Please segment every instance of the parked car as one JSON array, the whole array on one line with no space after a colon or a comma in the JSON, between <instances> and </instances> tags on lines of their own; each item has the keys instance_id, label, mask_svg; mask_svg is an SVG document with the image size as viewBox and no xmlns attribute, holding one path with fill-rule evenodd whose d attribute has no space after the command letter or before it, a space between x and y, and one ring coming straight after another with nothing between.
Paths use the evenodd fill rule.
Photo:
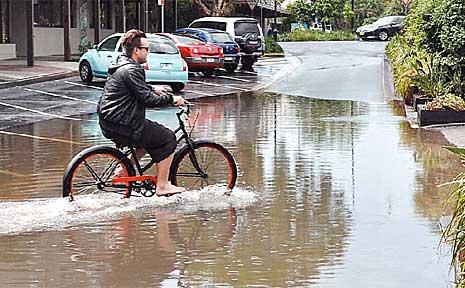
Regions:
<instances>
[{"instance_id":1,"label":"parked car","mask_svg":"<svg viewBox=\"0 0 465 288\"><path fill-rule=\"evenodd\" d=\"M180 35L191 35L198 38L205 42L213 44L219 46L223 49L224 59L224 67L228 72L232 72L237 68L240 61L240 49L239 45L235 42L229 33L220 30L205 28L182 28L175 31L175 34Z\"/></svg>"},{"instance_id":2,"label":"parked car","mask_svg":"<svg viewBox=\"0 0 465 288\"><path fill-rule=\"evenodd\" d=\"M189 26L189 28L210 28L228 32L229 34L233 36L235 41L239 44L241 51L241 61L244 69L251 69L253 64L262 56L265 50L265 42L263 32L258 21L253 18L241 17L204 17L194 20Z\"/></svg>"},{"instance_id":3,"label":"parked car","mask_svg":"<svg viewBox=\"0 0 465 288\"><path fill-rule=\"evenodd\" d=\"M371 24L362 26L356 29L357 36L363 40L367 40L370 38L376 38L382 41L386 41L397 33L403 28L404 23L406 16L389 16L385 17L379 19L375 22Z\"/></svg>"},{"instance_id":4,"label":"parked car","mask_svg":"<svg viewBox=\"0 0 465 288\"><path fill-rule=\"evenodd\" d=\"M202 72L205 76L209 77L214 74L215 69L223 68L224 62L224 58L223 49L219 46L204 42L199 39L187 34L182 35L178 35L166 33L156 33L159 35L169 38L175 43L181 54L181 55L188 65L189 71Z\"/></svg>"},{"instance_id":5,"label":"parked car","mask_svg":"<svg viewBox=\"0 0 465 288\"><path fill-rule=\"evenodd\" d=\"M169 84L173 91L178 91L183 90L188 79L188 68L187 63L183 60L179 51L176 47L174 42L167 38L157 35L151 34L147 34L149 45L149 53L147 58L147 62L144 66L146 74L146 81L150 83ZM107 78L109 64L116 59L118 55L122 54L122 47L120 39L124 35L121 33L117 33L109 36L82 55L79 61L79 71L80 77L83 82L92 82L93 78Z\"/></svg>"}]
</instances>

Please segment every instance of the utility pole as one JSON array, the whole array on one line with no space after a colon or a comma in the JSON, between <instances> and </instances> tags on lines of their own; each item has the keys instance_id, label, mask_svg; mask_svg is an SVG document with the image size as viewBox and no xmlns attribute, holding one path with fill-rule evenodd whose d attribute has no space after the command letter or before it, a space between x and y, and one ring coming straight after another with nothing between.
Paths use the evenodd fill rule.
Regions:
<instances>
[{"instance_id":1,"label":"utility pole","mask_svg":"<svg viewBox=\"0 0 465 288\"><path fill-rule=\"evenodd\" d=\"M64 61L68 61L71 59L70 42L70 0L64 0L64 12L63 16L64 16L63 22L64 30Z\"/></svg>"}]
</instances>

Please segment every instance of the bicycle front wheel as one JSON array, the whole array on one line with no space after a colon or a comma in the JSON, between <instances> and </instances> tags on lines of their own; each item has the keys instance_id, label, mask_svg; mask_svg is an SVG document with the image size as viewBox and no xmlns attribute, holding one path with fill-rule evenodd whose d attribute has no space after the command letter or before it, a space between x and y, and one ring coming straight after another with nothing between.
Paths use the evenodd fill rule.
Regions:
<instances>
[{"instance_id":1,"label":"bicycle front wheel","mask_svg":"<svg viewBox=\"0 0 465 288\"><path fill-rule=\"evenodd\" d=\"M188 145L186 145L176 152L170 171L170 179L172 184L190 189L200 189L210 185L218 185L223 186L229 189L233 189L235 185L237 177L237 168L235 160L229 151L219 144L209 141L195 141L194 148L192 151Z\"/></svg>"},{"instance_id":2,"label":"bicycle front wheel","mask_svg":"<svg viewBox=\"0 0 465 288\"><path fill-rule=\"evenodd\" d=\"M63 197L69 197L71 201L82 195L109 192L117 193L129 197L131 188L124 184L113 184L112 181L115 176L122 177L135 176L135 171L128 158L120 151L114 148L106 146L95 146L86 149L74 157L68 166L63 178Z\"/></svg>"}]
</instances>

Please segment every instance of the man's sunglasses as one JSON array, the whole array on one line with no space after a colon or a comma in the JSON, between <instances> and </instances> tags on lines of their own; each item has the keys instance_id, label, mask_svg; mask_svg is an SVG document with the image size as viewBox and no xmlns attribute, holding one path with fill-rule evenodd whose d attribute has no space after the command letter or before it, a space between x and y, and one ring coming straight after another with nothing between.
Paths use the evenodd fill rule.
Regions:
<instances>
[{"instance_id":1,"label":"man's sunglasses","mask_svg":"<svg viewBox=\"0 0 465 288\"><path fill-rule=\"evenodd\" d=\"M139 46L136 48L143 49L145 49L148 53L149 49L149 46Z\"/></svg>"}]
</instances>

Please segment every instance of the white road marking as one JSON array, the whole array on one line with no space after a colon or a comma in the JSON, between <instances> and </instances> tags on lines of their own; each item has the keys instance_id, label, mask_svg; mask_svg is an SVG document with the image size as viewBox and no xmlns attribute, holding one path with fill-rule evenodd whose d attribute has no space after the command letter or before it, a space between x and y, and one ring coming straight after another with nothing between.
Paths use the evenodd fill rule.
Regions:
<instances>
[{"instance_id":1,"label":"white road marking","mask_svg":"<svg viewBox=\"0 0 465 288\"><path fill-rule=\"evenodd\" d=\"M80 145L89 145L85 143L84 143L66 140L55 138L46 137L33 135L21 133L17 133L8 131L4 131L0 130L0 134L4 134L7 135L25 137L34 139L45 140L69 144Z\"/></svg>"},{"instance_id":2,"label":"white road marking","mask_svg":"<svg viewBox=\"0 0 465 288\"><path fill-rule=\"evenodd\" d=\"M80 83L76 83L68 81L64 81L65 83L78 86L91 88L99 90L104 90L104 88L99 87L95 86L82 84Z\"/></svg>"},{"instance_id":3,"label":"white road marking","mask_svg":"<svg viewBox=\"0 0 465 288\"><path fill-rule=\"evenodd\" d=\"M0 102L0 106L1 105L17 109L35 113L43 115L61 119L77 121L82 121L97 122L99 121L93 120L87 120L70 117L62 116L54 114L44 112L37 110L30 109L15 105L6 103L4 102Z\"/></svg>"},{"instance_id":4,"label":"white road marking","mask_svg":"<svg viewBox=\"0 0 465 288\"><path fill-rule=\"evenodd\" d=\"M244 91L250 91L247 89L245 89L237 87L226 85L221 84L209 83L201 81L199 81L189 80L189 82L201 84L213 86L217 87L221 87L234 89Z\"/></svg>"},{"instance_id":5,"label":"white road marking","mask_svg":"<svg viewBox=\"0 0 465 288\"><path fill-rule=\"evenodd\" d=\"M255 80L254 82L254 80L250 80L233 77L227 76L220 75L222 76L217 76L217 78L229 79L230 80L238 81L250 83L257 83L264 84L264 82L259 81Z\"/></svg>"},{"instance_id":6,"label":"white road marking","mask_svg":"<svg viewBox=\"0 0 465 288\"><path fill-rule=\"evenodd\" d=\"M257 76L265 77L269 77L273 76L271 74L267 74L255 72L247 71L240 71L240 73L249 74Z\"/></svg>"},{"instance_id":7,"label":"white road marking","mask_svg":"<svg viewBox=\"0 0 465 288\"><path fill-rule=\"evenodd\" d=\"M213 94L209 94L207 93L201 92L190 90L188 90L184 89L183 91L185 92L192 93L200 95L213 96L214 96Z\"/></svg>"},{"instance_id":8,"label":"white road marking","mask_svg":"<svg viewBox=\"0 0 465 288\"><path fill-rule=\"evenodd\" d=\"M57 97L75 101L78 101L93 104L97 104L97 102L88 100L71 97L67 96L44 91L33 89L28 88L24 88L24 90L41 94Z\"/></svg>"}]
</instances>

